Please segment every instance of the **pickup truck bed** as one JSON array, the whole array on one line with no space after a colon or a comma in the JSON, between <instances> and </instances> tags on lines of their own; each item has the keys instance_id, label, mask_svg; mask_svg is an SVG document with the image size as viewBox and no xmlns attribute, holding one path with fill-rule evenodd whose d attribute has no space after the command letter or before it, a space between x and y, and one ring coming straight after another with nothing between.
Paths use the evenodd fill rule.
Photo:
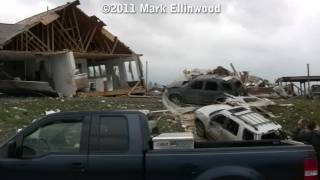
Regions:
<instances>
[{"instance_id":1,"label":"pickup truck bed","mask_svg":"<svg viewBox=\"0 0 320 180\"><path fill-rule=\"evenodd\" d=\"M175 180L179 179L188 180L240 180L283 179L298 180L305 179L312 180L317 178L317 163L315 159L315 153L312 147L297 142L274 140L266 141L210 142L196 142L194 149L167 150L153 150L146 116L139 112L129 111L114 111L108 112L102 111L100 112L81 112L59 113L47 116L35 122L20 132L14 137L0 147L0 174L3 179L17 180L26 179L66 180L75 179L79 180L96 179L134 180L139 179L146 180L150 179L155 180Z\"/></svg>"},{"instance_id":2,"label":"pickup truck bed","mask_svg":"<svg viewBox=\"0 0 320 180\"><path fill-rule=\"evenodd\" d=\"M274 142L270 141L260 142L251 142L241 143L238 141L235 142L215 143L195 143L195 150L158 150L148 151L146 154L146 161L147 173L150 177L157 177L151 179L177 179L182 177L182 179L194 179L203 177L203 179L223 177L227 176L234 180L237 177L246 177L250 179L302 179L304 174L303 169L303 162L307 154L313 155L313 149L305 145L297 144L293 145L295 142ZM162 172L159 171L160 168Z\"/></svg>"}]
</instances>

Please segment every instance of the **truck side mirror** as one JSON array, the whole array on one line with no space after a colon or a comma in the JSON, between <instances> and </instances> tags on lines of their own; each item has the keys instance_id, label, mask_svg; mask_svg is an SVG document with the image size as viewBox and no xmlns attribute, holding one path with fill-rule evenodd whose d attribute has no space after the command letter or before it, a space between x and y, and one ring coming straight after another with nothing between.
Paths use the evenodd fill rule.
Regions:
<instances>
[{"instance_id":1,"label":"truck side mirror","mask_svg":"<svg viewBox=\"0 0 320 180\"><path fill-rule=\"evenodd\" d=\"M16 141L10 141L8 144L8 152L7 150L8 154L8 158L12 158L16 157L17 154Z\"/></svg>"}]
</instances>

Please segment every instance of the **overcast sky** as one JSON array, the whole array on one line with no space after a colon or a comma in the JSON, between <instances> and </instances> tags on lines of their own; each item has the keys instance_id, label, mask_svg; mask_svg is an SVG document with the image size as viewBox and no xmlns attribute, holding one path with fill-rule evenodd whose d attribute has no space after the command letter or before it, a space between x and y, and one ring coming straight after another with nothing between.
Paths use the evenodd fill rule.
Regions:
<instances>
[{"instance_id":1,"label":"overcast sky","mask_svg":"<svg viewBox=\"0 0 320 180\"><path fill-rule=\"evenodd\" d=\"M82 0L80 8L89 15L96 15L108 25L105 27L136 52L143 54L142 61L149 61L149 80L165 84L180 76L184 69L201 68L213 68L219 65L229 68L229 63L233 63L238 70L246 70L255 75L266 78L272 81L279 76L306 75L306 64L311 63L311 75L320 75L320 62L319 58L320 48L320 0L314 0L303 1L299 0L194 0L187 1L183 0L120 0L116 1L108 0ZM102 6L113 2L122 3L134 3L138 6L142 3L146 3L158 5L163 4L167 6L174 3L180 3L194 5L210 5L221 4L221 14L196 14L174 15L169 13L165 14L118 14L111 15L102 13ZM0 9L0 23L14 23L24 18L46 10L48 5L50 9L68 2L64 0L12 0L2 2Z\"/></svg>"}]
</instances>

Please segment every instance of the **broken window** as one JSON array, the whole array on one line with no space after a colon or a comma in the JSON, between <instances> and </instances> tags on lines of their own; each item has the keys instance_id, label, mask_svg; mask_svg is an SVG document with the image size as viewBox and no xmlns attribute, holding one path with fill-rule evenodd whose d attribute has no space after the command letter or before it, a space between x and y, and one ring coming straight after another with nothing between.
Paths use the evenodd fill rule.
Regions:
<instances>
[{"instance_id":1,"label":"broken window","mask_svg":"<svg viewBox=\"0 0 320 180\"><path fill-rule=\"evenodd\" d=\"M270 133L262 135L261 139L263 140L264 139L280 139L280 137L277 133L276 135L276 132L271 132L273 133Z\"/></svg>"},{"instance_id":2,"label":"broken window","mask_svg":"<svg viewBox=\"0 0 320 180\"><path fill-rule=\"evenodd\" d=\"M212 121L214 121L218 123L218 124L223 125L227 118L223 115L219 115L214 117L213 116Z\"/></svg>"},{"instance_id":3,"label":"broken window","mask_svg":"<svg viewBox=\"0 0 320 180\"><path fill-rule=\"evenodd\" d=\"M237 107L239 108L230 109L229 112L234 113L236 113L248 110L249 109L247 109L243 107Z\"/></svg>"},{"instance_id":4,"label":"broken window","mask_svg":"<svg viewBox=\"0 0 320 180\"><path fill-rule=\"evenodd\" d=\"M223 90L228 91L232 91L232 87L230 83L226 82L222 82L221 84L223 88Z\"/></svg>"},{"instance_id":5,"label":"broken window","mask_svg":"<svg viewBox=\"0 0 320 180\"><path fill-rule=\"evenodd\" d=\"M94 66L94 76L96 77L100 77L101 76L100 67L98 66Z\"/></svg>"},{"instance_id":6,"label":"broken window","mask_svg":"<svg viewBox=\"0 0 320 180\"><path fill-rule=\"evenodd\" d=\"M218 89L218 84L215 82L206 82L205 89L206 90L217 91Z\"/></svg>"},{"instance_id":7,"label":"broken window","mask_svg":"<svg viewBox=\"0 0 320 180\"><path fill-rule=\"evenodd\" d=\"M76 68L79 73L83 73L82 70L82 64L80 63L76 63Z\"/></svg>"},{"instance_id":8,"label":"broken window","mask_svg":"<svg viewBox=\"0 0 320 180\"><path fill-rule=\"evenodd\" d=\"M137 70L136 63L133 61L127 61L126 63L125 61L126 74L128 78L128 81L134 81L138 80L139 76Z\"/></svg>"},{"instance_id":9,"label":"broken window","mask_svg":"<svg viewBox=\"0 0 320 180\"><path fill-rule=\"evenodd\" d=\"M94 70L92 66L90 66L89 68L88 66L89 76L90 77L94 77Z\"/></svg>"},{"instance_id":10,"label":"broken window","mask_svg":"<svg viewBox=\"0 0 320 180\"><path fill-rule=\"evenodd\" d=\"M183 85L187 84L189 81L183 81L182 84Z\"/></svg>"},{"instance_id":11,"label":"broken window","mask_svg":"<svg viewBox=\"0 0 320 180\"><path fill-rule=\"evenodd\" d=\"M244 129L243 134L243 140L253 140L254 138L254 137L253 133L246 129Z\"/></svg>"},{"instance_id":12,"label":"broken window","mask_svg":"<svg viewBox=\"0 0 320 180\"><path fill-rule=\"evenodd\" d=\"M193 89L202 89L203 83L203 81L196 81L192 83L190 87Z\"/></svg>"},{"instance_id":13,"label":"broken window","mask_svg":"<svg viewBox=\"0 0 320 180\"><path fill-rule=\"evenodd\" d=\"M231 133L236 136L238 134L239 126L237 123L230 119L228 119L225 125L225 129L227 130Z\"/></svg>"},{"instance_id":14,"label":"broken window","mask_svg":"<svg viewBox=\"0 0 320 180\"><path fill-rule=\"evenodd\" d=\"M101 75L102 76L106 76L106 69L105 65L100 65Z\"/></svg>"}]
</instances>

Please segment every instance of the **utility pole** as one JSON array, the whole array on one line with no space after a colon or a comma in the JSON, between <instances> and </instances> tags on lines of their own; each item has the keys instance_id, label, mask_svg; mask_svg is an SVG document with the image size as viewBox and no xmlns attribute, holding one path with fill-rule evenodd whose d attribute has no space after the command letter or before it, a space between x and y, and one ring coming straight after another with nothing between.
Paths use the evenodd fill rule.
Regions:
<instances>
[{"instance_id":1,"label":"utility pole","mask_svg":"<svg viewBox=\"0 0 320 180\"><path fill-rule=\"evenodd\" d=\"M148 84L148 62L146 59L146 92L148 92L148 87L149 89Z\"/></svg>"},{"instance_id":2,"label":"utility pole","mask_svg":"<svg viewBox=\"0 0 320 180\"><path fill-rule=\"evenodd\" d=\"M310 89L311 91L310 86L310 71L309 64L307 64L307 69L308 83L308 95L311 96Z\"/></svg>"}]
</instances>

